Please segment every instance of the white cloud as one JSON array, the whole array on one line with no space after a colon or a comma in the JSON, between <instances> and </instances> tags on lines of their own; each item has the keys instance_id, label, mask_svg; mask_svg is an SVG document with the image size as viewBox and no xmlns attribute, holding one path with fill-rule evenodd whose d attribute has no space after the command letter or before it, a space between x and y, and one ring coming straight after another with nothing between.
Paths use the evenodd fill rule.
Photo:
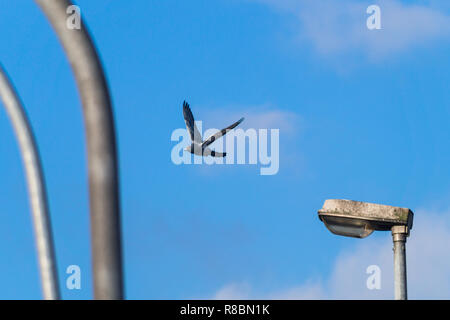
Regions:
<instances>
[{"instance_id":1,"label":"white cloud","mask_svg":"<svg viewBox=\"0 0 450 320\"><path fill-rule=\"evenodd\" d=\"M313 300L322 299L325 295L323 287L320 283L311 283L305 285L286 289L278 291L271 293L266 296L267 299L284 300Z\"/></svg>"},{"instance_id":2,"label":"white cloud","mask_svg":"<svg viewBox=\"0 0 450 320\"><path fill-rule=\"evenodd\" d=\"M260 129L280 129L281 133L291 135L297 133L301 128L301 118L297 113L281 109L269 104L262 104L264 105L246 106L230 106L213 109L199 108L204 109L199 112L202 116L203 124L205 128L214 125L221 127L219 129L232 123L242 117L245 117L245 121L239 126L245 129L247 128Z\"/></svg>"},{"instance_id":3,"label":"white cloud","mask_svg":"<svg viewBox=\"0 0 450 320\"><path fill-rule=\"evenodd\" d=\"M263 294L259 294L252 291L250 284L246 283L233 283L228 285L227 285L220 289L214 294L213 299L218 300L241 300L258 299L281 300L307 300L320 299L324 297L323 287L319 284L313 283L305 285Z\"/></svg>"},{"instance_id":4,"label":"white cloud","mask_svg":"<svg viewBox=\"0 0 450 320\"><path fill-rule=\"evenodd\" d=\"M311 1L301 0L297 1L287 0L255 0L269 5L295 17L298 23L298 30L296 34L300 42L308 41L322 55L332 56L353 53L360 53L372 60L382 59L394 53L399 53L420 46L424 46L437 41L448 41L450 33L450 15L443 9L433 6L405 4L398 0L360 1L353 0L337 1L333 0ZM366 21L369 16L366 12L367 7L372 4L378 4L381 9L381 30L367 30Z\"/></svg>"},{"instance_id":5,"label":"white cloud","mask_svg":"<svg viewBox=\"0 0 450 320\"><path fill-rule=\"evenodd\" d=\"M215 293L213 299L220 300L241 300L250 299L251 288L249 284L245 283L235 283L237 284L232 284L225 286Z\"/></svg>"},{"instance_id":6,"label":"white cloud","mask_svg":"<svg viewBox=\"0 0 450 320\"><path fill-rule=\"evenodd\" d=\"M249 284L242 285L238 283L226 285L215 294L213 298L236 299L393 299L393 258L391 237L387 233L385 237L369 238L362 240L351 249L342 253L334 263L333 271L325 281L309 280L304 284L270 292L253 292ZM447 253L450 242L450 213L444 215L431 213L419 209L415 214L415 220L411 235L407 243L408 294L410 299L450 299L450 258ZM369 290L366 286L366 282L369 275L365 271L369 265L378 265L381 269L381 290Z\"/></svg>"}]
</instances>

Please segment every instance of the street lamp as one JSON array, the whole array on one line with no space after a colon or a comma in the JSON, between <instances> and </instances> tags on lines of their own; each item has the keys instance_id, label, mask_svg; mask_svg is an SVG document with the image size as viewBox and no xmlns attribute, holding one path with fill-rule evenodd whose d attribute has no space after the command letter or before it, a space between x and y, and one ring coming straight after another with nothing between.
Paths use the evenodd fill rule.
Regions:
<instances>
[{"instance_id":1,"label":"street lamp","mask_svg":"<svg viewBox=\"0 0 450 320\"><path fill-rule=\"evenodd\" d=\"M376 231L391 231L394 245L394 268L395 300L407 300L406 258L405 247L406 241L413 224L413 213L410 209L370 203L349 200L333 199L325 200L323 207L318 212L319 218L332 233L343 236L360 238L364 238Z\"/></svg>"}]
</instances>

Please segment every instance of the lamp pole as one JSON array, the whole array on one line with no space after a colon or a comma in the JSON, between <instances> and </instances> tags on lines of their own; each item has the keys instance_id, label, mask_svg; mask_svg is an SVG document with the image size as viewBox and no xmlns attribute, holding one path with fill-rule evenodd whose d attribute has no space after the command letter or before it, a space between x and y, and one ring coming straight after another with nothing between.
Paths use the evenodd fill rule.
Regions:
<instances>
[{"instance_id":1,"label":"lamp pole","mask_svg":"<svg viewBox=\"0 0 450 320\"><path fill-rule=\"evenodd\" d=\"M406 240L412 228L414 214L410 209L406 208L349 200L341 199L327 199L323 206L318 212L319 218L332 233L342 236L361 238L367 237L374 231L391 231L393 239L394 259L394 283L395 291L394 296L396 300L407 300L407 294L406 249L405 251Z\"/></svg>"},{"instance_id":2,"label":"lamp pole","mask_svg":"<svg viewBox=\"0 0 450 320\"><path fill-rule=\"evenodd\" d=\"M37 249L43 295L44 299L49 300L59 299L60 295L58 285L58 281L56 264L47 199L43 173L36 143L26 113L18 96L6 73L0 65L0 95L14 129L18 142L25 169L33 219L35 238Z\"/></svg>"},{"instance_id":3,"label":"lamp pole","mask_svg":"<svg viewBox=\"0 0 450 320\"><path fill-rule=\"evenodd\" d=\"M394 261L394 276L395 298L397 300L407 300L407 286L406 251L406 239L408 236L408 230L407 226L393 226L391 230L393 239Z\"/></svg>"},{"instance_id":4,"label":"lamp pole","mask_svg":"<svg viewBox=\"0 0 450 320\"><path fill-rule=\"evenodd\" d=\"M101 63L93 43L82 19L80 29L69 29L66 24L68 16L67 10L73 3L68 0L35 0L47 17L60 40L73 70L82 102L87 142L87 149L90 204L90 214L94 293L94 299L123 299L122 256L120 222L119 187L118 165L116 145L114 121L109 91Z\"/></svg>"}]
</instances>

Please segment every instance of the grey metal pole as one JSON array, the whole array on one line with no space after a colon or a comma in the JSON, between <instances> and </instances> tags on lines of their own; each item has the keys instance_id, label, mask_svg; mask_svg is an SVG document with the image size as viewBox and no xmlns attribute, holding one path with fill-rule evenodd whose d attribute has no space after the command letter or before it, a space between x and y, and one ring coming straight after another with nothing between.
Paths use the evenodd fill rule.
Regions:
<instances>
[{"instance_id":1,"label":"grey metal pole","mask_svg":"<svg viewBox=\"0 0 450 320\"><path fill-rule=\"evenodd\" d=\"M20 149L25 169L34 225L34 230L38 255L42 288L44 299L59 299L60 297L54 248L45 186L43 173L38 152L36 143L26 114L19 97L4 70L0 64L0 95L14 129Z\"/></svg>"},{"instance_id":2,"label":"grey metal pole","mask_svg":"<svg viewBox=\"0 0 450 320\"><path fill-rule=\"evenodd\" d=\"M75 76L83 107L87 144L87 150L89 177L90 211L92 254L94 282L94 299L123 299L122 257L120 222L118 166L114 122L109 92L101 63L82 18L80 29L69 29L66 24L69 15L67 9L73 4L68 0L35 0L50 21L63 46Z\"/></svg>"},{"instance_id":3,"label":"grey metal pole","mask_svg":"<svg viewBox=\"0 0 450 320\"><path fill-rule=\"evenodd\" d=\"M405 247L408 234L408 228L405 226L393 226L391 230L392 231L394 255L394 275L395 297L396 300L407 300L407 280L406 257L406 249Z\"/></svg>"}]
</instances>

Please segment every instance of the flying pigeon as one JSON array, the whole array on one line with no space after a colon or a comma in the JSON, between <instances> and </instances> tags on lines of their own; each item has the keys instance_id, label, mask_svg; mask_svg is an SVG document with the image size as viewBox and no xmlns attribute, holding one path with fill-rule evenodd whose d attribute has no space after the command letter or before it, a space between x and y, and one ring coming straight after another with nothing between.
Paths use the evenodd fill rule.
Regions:
<instances>
[{"instance_id":1,"label":"flying pigeon","mask_svg":"<svg viewBox=\"0 0 450 320\"><path fill-rule=\"evenodd\" d=\"M195 123L194 118L188 103L185 100L183 103L183 114L188 132L189 132L191 140L191 145L185 148L184 150L197 155L206 156L210 155L213 157L225 157L227 153L217 152L207 147L218 139L226 134L231 130L240 124L245 118L242 118L236 122L226 128L219 131L204 141L203 141L200 133Z\"/></svg>"}]
</instances>

